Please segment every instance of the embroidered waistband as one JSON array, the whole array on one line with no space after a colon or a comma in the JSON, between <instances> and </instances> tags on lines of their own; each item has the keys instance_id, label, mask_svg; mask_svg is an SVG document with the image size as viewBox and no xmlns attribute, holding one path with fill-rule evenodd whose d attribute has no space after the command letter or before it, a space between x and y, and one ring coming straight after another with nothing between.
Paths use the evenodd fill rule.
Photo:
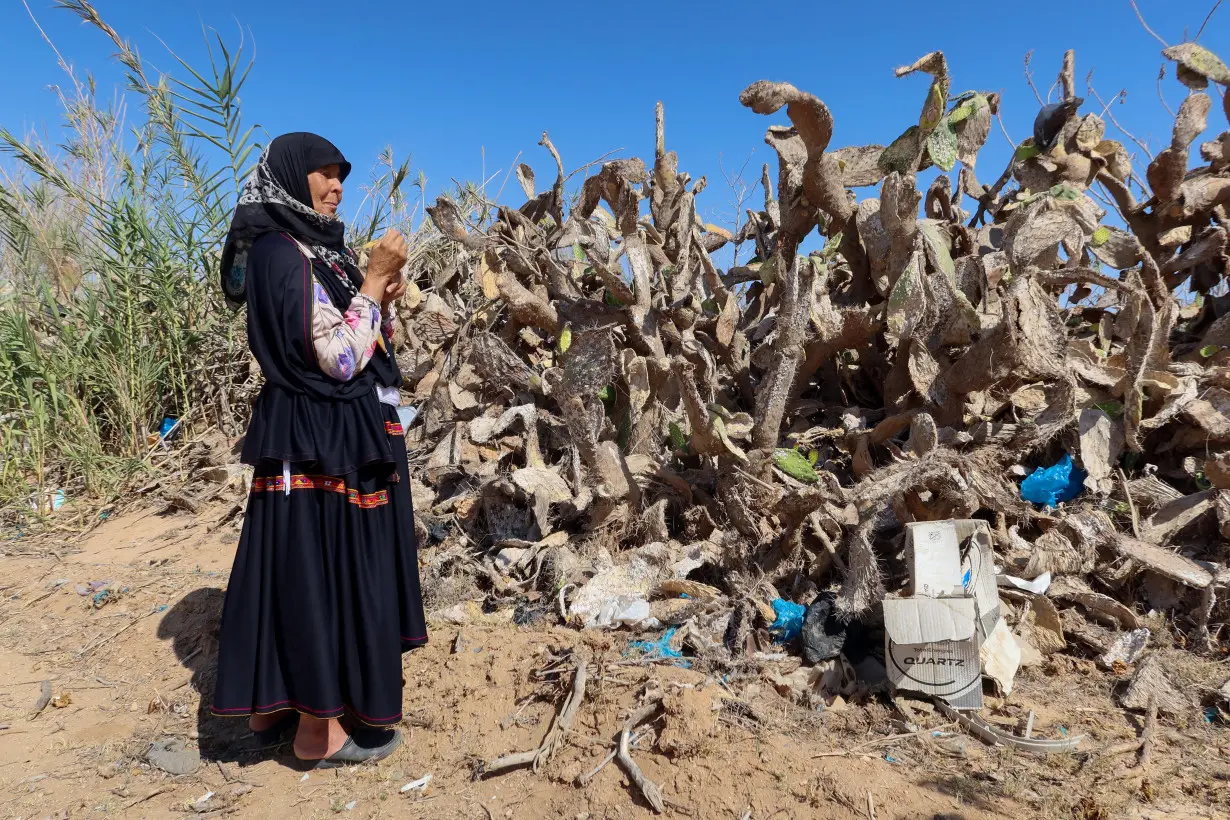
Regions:
<instances>
[{"instance_id":1,"label":"embroidered waistband","mask_svg":"<svg viewBox=\"0 0 1230 820\"><path fill-rule=\"evenodd\" d=\"M314 476L298 474L290 477L290 490L322 490L346 495L349 502L365 509L381 506L388 503L388 494L385 490L364 494L353 488L346 487L343 479L327 476ZM273 476L271 477L255 477L252 482L251 492L287 492L284 476Z\"/></svg>"}]
</instances>

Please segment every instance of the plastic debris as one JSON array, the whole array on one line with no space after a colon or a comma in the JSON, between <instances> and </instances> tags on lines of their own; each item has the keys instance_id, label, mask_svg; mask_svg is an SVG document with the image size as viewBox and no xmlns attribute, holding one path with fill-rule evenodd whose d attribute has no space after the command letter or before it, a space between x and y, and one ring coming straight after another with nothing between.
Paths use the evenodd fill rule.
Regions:
<instances>
[{"instance_id":1,"label":"plastic debris","mask_svg":"<svg viewBox=\"0 0 1230 820\"><path fill-rule=\"evenodd\" d=\"M1074 464L1070 455L1066 454L1054 465L1048 468L1038 468L1022 482L1020 492L1024 500L1054 508L1060 503L1074 499L1083 491L1086 472Z\"/></svg>"},{"instance_id":2,"label":"plastic debris","mask_svg":"<svg viewBox=\"0 0 1230 820\"><path fill-rule=\"evenodd\" d=\"M842 652L847 636L847 625L836 616L836 592L828 591L821 594L808 606L801 630L805 660L810 663L815 663L833 658Z\"/></svg>"},{"instance_id":3,"label":"plastic debris","mask_svg":"<svg viewBox=\"0 0 1230 820\"><path fill-rule=\"evenodd\" d=\"M399 420L403 428L408 428L414 421L417 417L419 411L414 406L408 405L402 405L397 408Z\"/></svg>"},{"instance_id":4,"label":"plastic debris","mask_svg":"<svg viewBox=\"0 0 1230 820\"><path fill-rule=\"evenodd\" d=\"M1003 731L987 723L976 715L964 713L953 709L938 699L934 701L938 709L951 720L955 721L980 739L992 746L1003 745L1040 755L1075 751L1084 739L1084 735L1068 737L1066 728L1061 726L1057 729L1064 738L1057 740L1023 738Z\"/></svg>"},{"instance_id":5,"label":"plastic debris","mask_svg":"<svg viewBox=\"0 0 1230 820\"><path fill-rule=\"evenodd\" d=\"M661 624L651 616L648 598L658 570L639 556L632 556L628 562L604 567L576 593L568 607L568 621L579 622L584 628L611 628L625 625L653 629Z\"/></svg>"},{"instance_id":6,"label":"plastic debris","mask_svg":"<svg viewBox=\"0 0 1230 820\"><path fill-rule=\"evenodd\" d=\"M178 419L171 417L164 417L159 429L159 439L164 441L174 439L177 435L179 431L180 423Z\"/></svg>"},{"instance_id":7,"label":"plastic debris","mask_svg":"<svg viewBox=\"0 0 1230 820\"><path fill-rule=\"evenodd\" d=\"M629 641L629 649L640 651L644 659L669 658L682 658L682 651L671 646L672 641L678 631L677 627L671 627L666 630L657 641ZM688 660L675 664L686 668L692 665Z\"/></svg>"},{"instance_id":8,"label":"plastic debris","mask_svg":"<svg viewBox=\"0 0 1230 820\"><path fill-rule=\"evenodd\" d=\"M1052 578L1050 571L1045 571L1031 581L1005 574L997 574L997 583L1001 586L1008 586L1037 595L1045 594L1050 586Z\"/></svg>"},{"instance_id":9,"label":"plastic debris","mask_svg":"<svg viewBox=\"0 0 1230 820\"><path fill-rule=\"evenodd\" d=\"M350 811L354 809L357 805L358 800L354 800L347 803L344 807L346 811Z\"/></svg>"},{"instance_id":10,"label":"plastic debris","mask_svg":"<svg viewBox=\"0 0 1230 820\"><path fill-rule=\"evenodd\" d=\"M593 624L602 627L613 628L621 626L652 628L661 624L651 616L650 603L646 599L621 596L605 603L598 612Z\"/></svg>"},{"instance_id":11,"label":"plastic debris","mask_svg":"<svg viewBox=\"0 0 1230 820\"><path fill-rule=\"evenodd\" d=\"M777 643L786 643L799 635L802 630L804 617L806 610L804 606L784 599L779 598L772 601L771 605L776 617L769 630Z\"/></svg>"},{"instance_id":12,"label":"plastic debris","mask_svg":"<svg viewBox=\"0 0 1230 820\"><path fill-rule=\"evenodd\" d=\"M94 609L100 609L108 604L116 602L125 595L128 591L127 587L116 587L109 584L94 592L91 598L91 604ZM95 586L91 584L92 590Z\"/></svg>"},{"instance_id":13,"label":"plastic debris","mask_svg":"<svg viewBox=\"0 0 1230 820\"><path fill-rule=\"evenodd\" d=\"M428 773L419 779L412 781L402 786L399 791L403 794L412 791L425 792L426 788L433 778L432 774Z\"/></svg>"}]
</instances>

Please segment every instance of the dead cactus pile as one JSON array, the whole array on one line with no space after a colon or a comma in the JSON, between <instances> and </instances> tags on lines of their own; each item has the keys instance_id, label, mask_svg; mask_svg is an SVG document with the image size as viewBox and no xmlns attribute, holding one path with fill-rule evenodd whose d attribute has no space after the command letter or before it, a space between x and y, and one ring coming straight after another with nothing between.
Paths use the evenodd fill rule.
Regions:
<instances>
[{"instance_id":1,"label":"dead cactus pile","mask_svg":"<svg viewBox=\"0 0 1230 820\"><path fill-rule=\"evenodd\" d=\"M1068 603L1106 599L1172 611L1179 626L1205 644L1216 641L1230 611L1217 595L1230 579L1230 299L1225 292L1230 130L1198 148L1205 165L1188 170L1215 99L1206 86L1230 84L1230 69L1200 45L1184 44L1165 51L1190 91L1176 115L1172 141L1137 178L1126 146L1105 136L1105 120L1076 97L1071 52L1059 76L1064 99L1041 109L1033 131L992 186L979 183L974 168L1000 102L995 93L953 93L944 54L935 51L896 73L929 78L918 120L889 146L832 147L833 116L821 100L786 83L756 81L741 94L740 103L763 116L785 111L790 126L769 126L765 139L779 157L775 182L764 167L764 209L749 213L738 237L699 220L696 206L706 179L692 180L667 148L660 106L652 168L639 159L607 161L568 202L561 156L543 135L557 172L553 186L539 193L528 165L517 173L528 200L521 208L503 207L480 229L447 197L429 209L437 228L460 249L452 263L419 280L403 310L398 353L422 419L411 431L421 536L460 543L498 596L533 591L567 609L595 555L612 567L636 554L662 579L705 580L736 614L756 620L773 590L798 598L833 585L844 618L864 614L900 580L903 522L976 517L991 521L999 557L1009 574L1063 576ZM1021 500L1019 477L1067 452L1088 474L1083 494L1055 510ZM721 271L714 252L735 241L755 244L754 261ZM812 230L824 238L822 249L799 255ZM941 172L923 192L915 175L934 166ZM704 594L682 601L694 610L714 607ZM852 191L872 186L879 196L857 199Z\"/></svg>"}]
</instances>

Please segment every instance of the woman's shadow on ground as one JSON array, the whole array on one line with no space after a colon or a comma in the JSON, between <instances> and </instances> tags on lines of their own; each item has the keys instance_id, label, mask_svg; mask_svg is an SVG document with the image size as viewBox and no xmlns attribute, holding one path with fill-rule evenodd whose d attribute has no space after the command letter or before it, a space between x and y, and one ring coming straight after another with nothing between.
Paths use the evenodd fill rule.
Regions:
<instances>
[{"instance_id":1,"label":"woman's shadow on ground","mask_svg":"<svg viewBox=\"0 0 1230 820\"><path fill-rule=\"evenodd\" d=\"M171 641L178 661L192 673L190 684L200 696L197 714L197 725L199 750L203 761L251 763L270 752L259 748L248 730L246 717L217 717L210 712L215 687L218 650L218 631L225 593L223 589L203 587L189 593L166 612L159 624L158 638Z\"/></svg>"}]
</instances>

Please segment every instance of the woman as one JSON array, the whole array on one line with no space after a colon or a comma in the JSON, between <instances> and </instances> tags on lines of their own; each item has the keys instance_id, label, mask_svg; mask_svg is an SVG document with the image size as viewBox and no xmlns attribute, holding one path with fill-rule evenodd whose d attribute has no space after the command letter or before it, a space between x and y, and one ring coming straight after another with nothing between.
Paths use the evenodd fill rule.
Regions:
<instances>
[{"instance_id":1,"label":"woman","mask_svg":"<svg viewBox=\"0 0 1230 820\"><path fill-rule=\"evenodd\" d=\"M244 525L222 613L214 714L249 717L249 726L263 743L275 743L297 723L293 753L308 764L325 768L384 758L402 742L400 733L388 728L401 720L401 653L427 641L420 593L407 457L397 412L400 373L390 348L391 303L404 292L405 242L395 230L384 235L372 248L366 276L361 276L336 214L350 164L330 142L314 134L294 133L275 138L243 188L222 256L221 285L231 303L247 303L249 346L265 376L244 444L243 461L255 468ZM349 731L339 718L351 718Z\"/></svg>"}]
</instances>

